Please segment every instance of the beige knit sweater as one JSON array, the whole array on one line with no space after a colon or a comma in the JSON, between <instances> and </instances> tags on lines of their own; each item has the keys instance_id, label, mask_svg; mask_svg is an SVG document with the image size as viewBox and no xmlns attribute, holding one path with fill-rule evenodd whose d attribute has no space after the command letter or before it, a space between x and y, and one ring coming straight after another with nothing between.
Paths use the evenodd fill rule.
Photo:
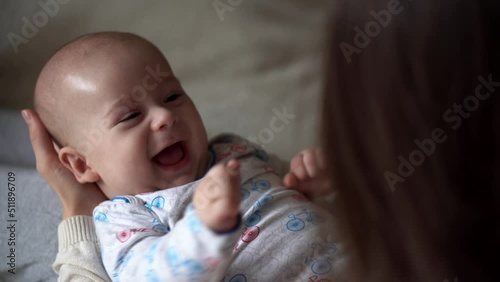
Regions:
<instances>
[{"instance_id":1,"label":"beige knit sweater","mask_svg":"<svg viewBox=\"0 0 500 282\"><path fill-rule=\"evenodd\" d=\"M58 253L52 268L60 275L58 281L69 281L73 282L94 281L111 281L106 272L102 263L101 258L98 240L93 222L92 216L75 216L70 218L63 220L58 227L58 234L59 244Z\"/></svg>"}]
</instances>

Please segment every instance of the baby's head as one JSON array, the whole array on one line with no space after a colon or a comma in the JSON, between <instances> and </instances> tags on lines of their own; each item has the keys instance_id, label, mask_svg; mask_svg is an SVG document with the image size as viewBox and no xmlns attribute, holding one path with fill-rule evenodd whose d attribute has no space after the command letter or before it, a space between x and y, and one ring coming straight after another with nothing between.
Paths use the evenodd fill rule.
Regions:
<instances>
[{"instance_id":1,"label":"baby's head","mask_svg":"<svg viewBox=\"0 0 500 282\"><path fill-rule=\"evenodd\" d=\"M164 189L193 181L203 174L208 164L207 135L199 113L173 73L165 57L151 42L130 33L104 32L86 35L66 44L51 57L42 70L36 84L34 100L35 109L60 148L59 157L63 164L72 171L80 183L95 182L109 198L119 195L132 195Z\"/></svg>"}]
</instances>

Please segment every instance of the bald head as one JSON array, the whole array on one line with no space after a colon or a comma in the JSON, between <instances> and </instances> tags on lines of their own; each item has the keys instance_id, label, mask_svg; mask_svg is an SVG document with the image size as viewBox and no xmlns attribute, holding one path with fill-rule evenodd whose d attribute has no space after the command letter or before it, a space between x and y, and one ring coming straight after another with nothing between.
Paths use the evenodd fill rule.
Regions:
<instances>
[{"instance_id":1,"label":"bald head","mask_svg":"<svg viewBox=\"0 0 500 282\"><path fill-rule=\"evenodd\" d=\"M161 53L153 44L141 37L130 33L114 32L99 32L85 35L74 40L61 47L48 61L43 68L36 83L34 95L34 107L55 141L61 146L74 146L82 136L82 129L78 127L89 116L92 105L86 102L103 93L103 88L108 79L107 75L114 65L125 56L137 57L137 53Z\"/></svg>"}]
</instances>

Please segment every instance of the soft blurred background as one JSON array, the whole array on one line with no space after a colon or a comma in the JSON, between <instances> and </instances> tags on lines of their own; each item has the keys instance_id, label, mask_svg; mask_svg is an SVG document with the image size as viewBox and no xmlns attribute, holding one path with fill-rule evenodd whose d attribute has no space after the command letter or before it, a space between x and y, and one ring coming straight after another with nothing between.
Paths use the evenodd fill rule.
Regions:
<instances>
[{"instance_id":1,"label":"soft blurred background","mask_svg":"<svg viewBox=\"0 0 500 282\"><path fill-rule=\"evenodd\" d=\"M50 267L57 251L56 232L61 210L59 202L55 195L34 169L34 158L30 145L26 127L22 121L19 110L32 106L32 93L38 73L51 54L63 44L85 33L111 30L137 33L151 41L163 51L184 87L199 109L210 136L230 131L245 137L254 136L265 149L289 160L299 150L317 143L319 103L323 81L325 48L329 40L326 36L333 6L331 0L275 0L214 0L112 1L47 0L31 1L0 0L0 186L0 220L6 220L7 172L16 172L18 230L17 275L10 275L5 262L7 231L0 231L0 281L55 281L55 276ZM270 121L278 117L276 111L294 117L277 123L278 129L270 126Z\"/></svg>"},{"instance_id":2,"label":"soft blurred background","mask_svg":"<svg viewBox=\"0 0 500 282\"><path fill-rule=\"evenodd\" d=\"M319 94L321 90L325 34L332 1L324 0L303 1L299 0L266 1L262 0L226 0L104 1L50 0L28 1L0 1L0 90L0 107L16 110L32 106L32 94L37 75L48 58L61 45L85 33L109 30L134 32L153 42L164 52L188 93L193 99L203 117L210 136L223 132L233 132L246 137L261 134L261 145L283 157L290 158L296 150L314 144L317 126L316 118ZM273 132L273 138L269 137L269 124L275 108L282 112L284 107L296 117L280 132ZM32 35L32 29L27 28L31 23L37 31Z\"/></svg>"}]
</instances>

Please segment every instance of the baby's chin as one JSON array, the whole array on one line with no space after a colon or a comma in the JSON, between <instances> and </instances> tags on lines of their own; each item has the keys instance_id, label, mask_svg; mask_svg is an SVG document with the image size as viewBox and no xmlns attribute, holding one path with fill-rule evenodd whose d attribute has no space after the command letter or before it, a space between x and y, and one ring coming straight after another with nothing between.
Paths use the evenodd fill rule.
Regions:
<instances>
[{"instance_id":1,"label":"baby's chin","mask_svg":"<svg viewBox=\"0 0 500 282\"><path fill-rule=\"evenodd\" d=\"M143 185L140 189L134 188L136 189L123 189L120 191L104 191L101 187L101 189L108 198L111 199L118 196L123 196L130 195L128 196L142 195L151 193L172 188L184 185L193 182L197 179L196 176L186 175L182 175L173 180L171 179L158 179L149 185ZM138 187L135 184L134 187Z\"/></svg>"},{"instance_id":2,"label":"baby's chin","mask_svg":"<svg viewBox=\"0 0 500 282\"><path fill-rule=\"evenodd\" d=\"M174 180L168 180L162 181L162 184L155 190L163 190L180 186L188 184L195 181L197 179L196 176L190 175L183 175L178 177Z\"/></svg>"},{"instance_id":3,"label":"baby's chin","mask_svg":"<svg viewBox=\"0 0 500 282\"><path fill-rule=\"evenodd\" d=\"M144 195L152 193L159 191L168 189L184 185L194 181L194 179L190 178L185 178L183 179L176 179L176 181L159 181L161 184L152 185L138 189L122 190L123 192L118 191L118 192L114 191L114 193L107 193L103 191L106 196L110 199L121 196L129 196Z\"/></svg>"}]
</instances>

